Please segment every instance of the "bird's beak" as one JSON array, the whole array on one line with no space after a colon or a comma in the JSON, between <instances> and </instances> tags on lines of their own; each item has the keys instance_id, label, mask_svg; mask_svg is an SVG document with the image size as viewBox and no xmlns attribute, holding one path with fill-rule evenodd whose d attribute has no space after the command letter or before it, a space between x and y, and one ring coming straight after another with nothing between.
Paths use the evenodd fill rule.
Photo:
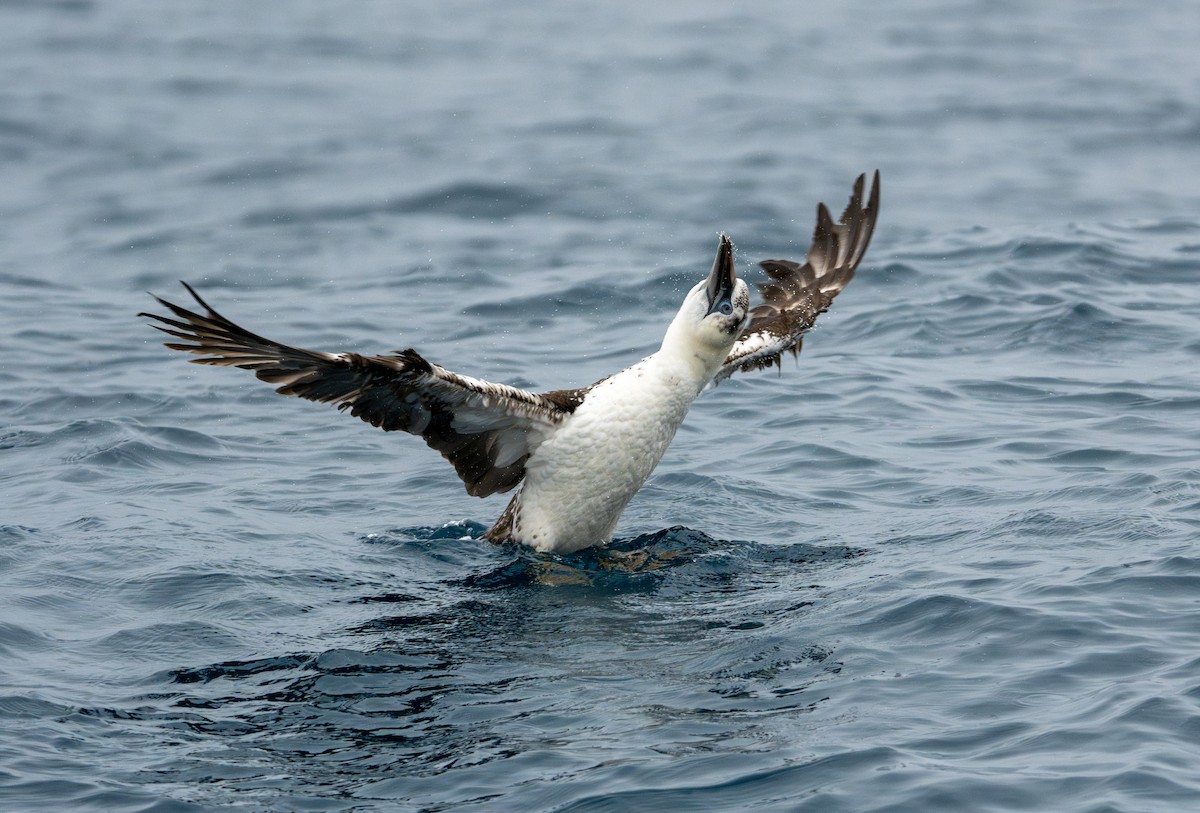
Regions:
<instances>
[{"instance_id":1,"label":"bird's beak","mask_svg":"<svg viewBox=\"0 0 1200 813\"><path fill-rule=\"evenodd\" d=\"M736 278L734 267L732 244L727 235L721 234L717 253L708 279L706 288L709 304L708 314L716 311L722 302L729 301L732 295Z\"/></svg>"}]
</instances>

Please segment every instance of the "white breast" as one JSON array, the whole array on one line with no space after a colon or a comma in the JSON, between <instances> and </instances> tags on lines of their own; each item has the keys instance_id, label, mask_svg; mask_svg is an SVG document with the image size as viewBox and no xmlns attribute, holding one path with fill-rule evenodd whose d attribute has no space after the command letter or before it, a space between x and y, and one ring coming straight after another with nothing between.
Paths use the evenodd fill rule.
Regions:
<instances>
[{"instance_id":1,"label":"white breast","mask_svg":"<svg viewBox=\"0 0 1200 813\"><path fill-rule=\"evenodd\" d=\"M696 382L688 369L657 354L596 385L575 412L541 446L528 463L521 497L517 531L522 542L544 551L569 552L607 543L624 508L656 467L704 382Z\"/></svg>"}]
</instances>

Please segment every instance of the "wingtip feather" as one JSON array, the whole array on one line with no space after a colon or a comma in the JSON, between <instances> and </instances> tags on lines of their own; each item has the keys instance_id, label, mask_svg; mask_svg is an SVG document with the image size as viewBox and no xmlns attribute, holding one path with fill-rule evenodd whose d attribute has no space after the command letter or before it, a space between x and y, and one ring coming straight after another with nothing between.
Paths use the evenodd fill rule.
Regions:
<instances>
[{"instance_id":1,"label":"wingtip feather","mask_svg":"<svg viewBox=\"0 0 1200 813\"><path fill-rule=\"evenodd\" d=\"M851 281L872 237L878 214L880 194L880 170L871 172L871 187L865 207L863 203L868 173L860 173L854 180L848 205L836 224L824 202L817 205L812 241L804 265L782 260L767 260L759 263L772 281L757 284L765 303L751 310L751 319L713 381L717 384L735 372L781 365L781 355L785 350L799 357L804 333L812 327L817 316L827 310L832 300Z\"/></svg>"}]
</instances>

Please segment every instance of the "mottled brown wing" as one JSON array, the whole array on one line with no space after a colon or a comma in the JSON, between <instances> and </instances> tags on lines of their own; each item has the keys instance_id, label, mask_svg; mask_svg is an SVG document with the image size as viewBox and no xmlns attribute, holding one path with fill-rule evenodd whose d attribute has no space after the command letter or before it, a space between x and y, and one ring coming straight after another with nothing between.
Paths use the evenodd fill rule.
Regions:
<instances>
[{"instance_id":1,"label":"mottled brown wing","mask_svg":"<svg viewBox=\"0 0 1200 813\"><path fill-rule=\"evenodd\" d=\"M870 242L879 210L880 176L876 170L868 203L863 207L865 174L856 179L849 204L836 225L824 203L818 205L816 228L804 264L786 260L767 260L760 263L772 281L757 284L764 302L750 310L749 321L715 377L714 384L724 380L734 373L780 365L782 352L799 353L804 333L812 327L818 315L828 309L833 298L849 283Z\"/></svg>"},{"instance_id":2,"label":"mottled brown wing","mask_svg":"<svg viewBox=\"0 0 1200 813\"><path fill-rule=\"evenodd\" d=\"M186 282L184 286L204 310L202 315L156 297L176 318L147 313L138 314L156 320L155 328L187 343L167 342L167 348L204 355L193 363L238 367L254 371L259 379L275 385L278 393L331 404L385 431L401 430L420 436L452 464L471 495L480 496L511 490L523 477L528 456L577 403L568 390L543 395L456 374L429 362L412 349L382 356L320 352L291 347L257 335L233 323L210 307Z\"/></svg>"}]
</instances>

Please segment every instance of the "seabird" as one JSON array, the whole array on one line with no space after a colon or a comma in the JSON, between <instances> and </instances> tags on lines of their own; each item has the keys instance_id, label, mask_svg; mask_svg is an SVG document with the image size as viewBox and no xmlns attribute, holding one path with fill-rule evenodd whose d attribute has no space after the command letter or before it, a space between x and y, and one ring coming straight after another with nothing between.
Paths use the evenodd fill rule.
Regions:
<instances>
[{"instance_id":1,"label":"seabird","mask_svg":"<svg viewBox=\"0 0 1200 813\"><path fill-rule=\"evenodd\" d=\"M168 348L202 355L194 363L239 367L276 386L279 393L332 404L385 431L399 430L418 435L452 464L471 495L482 497L520 487L484 539L522 543L541 551L564 553L607 544L622 512L657 465L697 395L735 373L781 365L782 352L799 353L803 335L853 276L871 240L879 208L880 178L877 170L864 207L864 175L858 176L847 208L836 225L824 204L819 204L812 242L803 263L772 259L759 263L771 280L757 285L764 303L751 308L747 285L735 275L732 242L722 233L710 274L691 289L667 329L659 350L628 368L583 388L537 393L453 373L408 348L391 355L322 352L291 347L249 332L212 309L188 283L182 283L204 312L198 313L155 297L174 317L145 313L157 329L184 342L166 342Z\"/></svg>"}]
</instances>

